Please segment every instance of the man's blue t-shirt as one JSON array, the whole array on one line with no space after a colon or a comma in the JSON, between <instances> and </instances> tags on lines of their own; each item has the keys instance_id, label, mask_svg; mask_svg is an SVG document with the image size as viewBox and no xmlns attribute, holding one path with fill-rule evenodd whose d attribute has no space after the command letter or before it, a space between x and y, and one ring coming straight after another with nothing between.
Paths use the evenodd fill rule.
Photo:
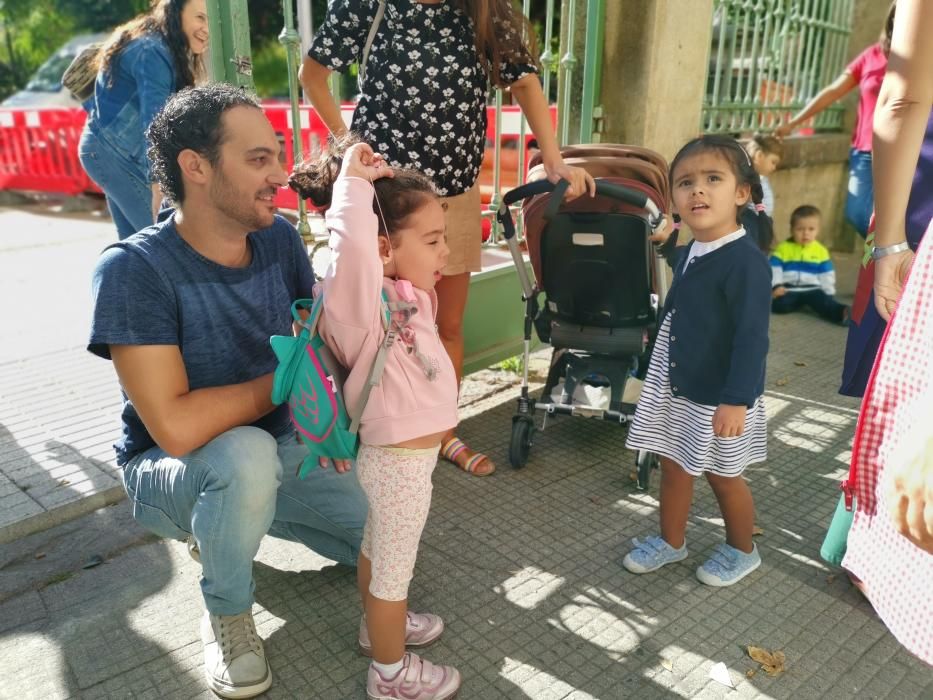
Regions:
<instances>
[{"instance_id":1,"label":"man's blue t-shirt","mask_svg":"<svg viewBox=\"0 0 933 700\"><path fill-rule=\"evenodd\" d=\"M271 227L247 235L253 259L245 268L228 268L207 259L186 243L177 233L173 217L104 249L93 274L94 311L88 351L110 360L109 345L176 345L181 351L191 390L242 383L274 371L277 363L268 339L273 335L292 335L291 302L311 296L314 278L303 242L292 225L278 216ZM156 445L128 399L124 396L122 436L115 446L118 464L125 465L133 456ZM286 405L282 405L253 424L278 437L291 429Z\"/></svg>"}]
</instances>

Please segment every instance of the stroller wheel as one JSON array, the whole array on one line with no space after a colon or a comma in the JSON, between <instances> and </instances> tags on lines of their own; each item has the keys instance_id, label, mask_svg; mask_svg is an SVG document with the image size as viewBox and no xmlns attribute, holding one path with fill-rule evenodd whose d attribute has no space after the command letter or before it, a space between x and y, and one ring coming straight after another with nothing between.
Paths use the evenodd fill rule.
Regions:
<instances>
[{"instance_id":1,"label":"stroller wheel","mask_svg":"<svg viewBox=\"0 0 933 700\"><path fill-rule=\"evenodd\" d=\"M514 469L518 469L522 468L526 465L533 442L533 437L535 430L534 422L530 419L522 416L514 416L513 420L509 453L509 460L511 465Z\"/></svg>"},{"instance_id":2,"label":"stroller wheel","mask_svg":"<svg viewBox=\"0 0 933 700\"><path fill-rule=\"evenodd\" d=\"M658 469L660 466L660 460L657 454L638 449L636 453L637 483L638 490L648 490L650 479L650 473L652 469Z\"/></svg>"}]
</instances>

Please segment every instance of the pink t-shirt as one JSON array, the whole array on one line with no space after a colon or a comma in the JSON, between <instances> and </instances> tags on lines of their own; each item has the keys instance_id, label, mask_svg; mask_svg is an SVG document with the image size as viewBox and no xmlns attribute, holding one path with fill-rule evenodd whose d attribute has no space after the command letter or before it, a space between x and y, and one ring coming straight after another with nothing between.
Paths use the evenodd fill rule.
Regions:
<instances>
[{"instance_id":1,"label":"pink t-shirt","mask_svg":"<svg viewBox=\"0 0 933 700\"><path fill-rule=\"evenodd\" d=\"M880 44L874 44L863 51L846 67L846 72L851 74L858 84L860 95L856 125L853 133L852 144L853 148L863 151L872 151L873 117L881 85L886 70L887 60Z\"/></svg>"}]
</instances>

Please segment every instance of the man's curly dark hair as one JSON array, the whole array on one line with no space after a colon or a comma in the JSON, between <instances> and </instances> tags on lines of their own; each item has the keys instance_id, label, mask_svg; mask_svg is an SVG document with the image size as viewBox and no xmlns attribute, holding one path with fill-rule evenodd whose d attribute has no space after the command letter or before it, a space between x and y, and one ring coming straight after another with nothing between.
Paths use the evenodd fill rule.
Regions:
<instances>
[{"instance_id":1,"label":"man's curly dark hair","mask_svg":"<svg viewBox=\"0 0 933 700\"><path fill-rule=\"evenodd\" d=\"M185 193L178 157L182 151L190 149L202 155L212 166L216 166L220 158L220 150L225 140L222 117L227 110L240 106L262 109L255 96L246 90L223 83L214 83L203 86L187 88L173 95L150 125L147 134L151 179L160 185L164 196L177 205L184 201Z\"/></svg>"}]
</instances>

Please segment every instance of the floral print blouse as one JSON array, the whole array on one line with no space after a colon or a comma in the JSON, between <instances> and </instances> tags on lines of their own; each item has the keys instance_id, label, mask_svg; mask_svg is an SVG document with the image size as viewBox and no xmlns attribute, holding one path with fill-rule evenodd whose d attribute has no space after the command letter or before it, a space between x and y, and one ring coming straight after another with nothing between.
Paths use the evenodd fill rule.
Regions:
<instances>
[{"instance_id":1,"label":"floral print blouse","mask_svg":"<svg viewBox=\"0 0 933 700\"><path fill-rule=\"evenodd\" d=\"M441 196L453 196L469 190L477 179L484 153L487 123L486 106L489 79L475 49L472 20L448 2L425 4L410 0L387 0L386 9L368 56L365 78L350 127L394 166L413 168L432 178ZM360 58L378 6L377 0L333 0L324 22L316 32L308 55L323 66L342 73ZM535 71L534 59L524 50L528 63L500 63L500 82L504 87ZM519 30L504 26L500 41L509 46L522 46Z\"/></svg>"}]
</instances>

